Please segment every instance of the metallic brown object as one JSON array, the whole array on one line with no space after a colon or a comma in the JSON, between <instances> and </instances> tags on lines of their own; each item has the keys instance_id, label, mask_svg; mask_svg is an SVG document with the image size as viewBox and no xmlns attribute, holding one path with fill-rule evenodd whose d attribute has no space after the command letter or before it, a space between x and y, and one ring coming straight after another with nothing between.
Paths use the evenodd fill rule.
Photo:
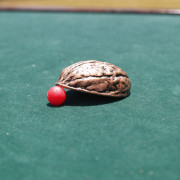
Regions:
<instances>
[{"instance_id":1,"label":"metallic brown object","mask_svg":"<svg viewBox=\"0 0 180 180\"><path fill-rule=\"evenodd\" d=\"M120 68L110 63L93 60L89 60L87 61L82 61L74 64L64 69L61 74L57 83L56 84L68 89L71 89L88 93L100 95L116 97L125 97L129 95L131 84L127 74Z\"/></svg>"}]
</instances>

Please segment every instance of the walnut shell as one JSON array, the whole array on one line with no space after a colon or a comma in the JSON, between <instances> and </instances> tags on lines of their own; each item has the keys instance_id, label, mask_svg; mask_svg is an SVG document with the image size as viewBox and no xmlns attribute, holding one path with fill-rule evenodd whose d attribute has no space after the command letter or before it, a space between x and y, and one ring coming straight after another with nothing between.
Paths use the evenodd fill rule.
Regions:
<instances>
[{"instance_id":1,"label":"walnut shell","mask_svg":"<svg viewBox=\"0 0 180 180\"><path fill-rule=\"evenodd\" d=\"M129 95L130 91L131 84L127 74L120 68L112 64L95 60L89 60L87 61L81 61L72 65L68 67L63 70L56 85L59 85L65 88L88 93L106 96L119 97L125 97Z\"/></svg>"}]
</instances>

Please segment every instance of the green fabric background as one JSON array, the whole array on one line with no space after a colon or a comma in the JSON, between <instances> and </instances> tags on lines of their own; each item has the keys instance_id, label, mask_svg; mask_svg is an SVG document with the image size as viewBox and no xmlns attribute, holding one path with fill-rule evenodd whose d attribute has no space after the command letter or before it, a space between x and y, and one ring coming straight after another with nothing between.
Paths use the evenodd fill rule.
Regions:
<instances>
[{"instance_id":1,"label":"green fabric background","mask_svg":"<svg viewBox=\"0 0 180 180\"><path fill-rule=\"evenodd\" d=\"M120 180L180 180L180 102L180 16L156 15L111 14L55 13L20 13L0 12L0 19L0 180L7 180ZM68 91L66 103L61 107L54 108L49 105L46 96L48 90L58 79L62 69L77 61L93 59L109 62L121 67L130 77L132 84L131 95L127 98L120 101Z\"/></svg>"}]
</instances>

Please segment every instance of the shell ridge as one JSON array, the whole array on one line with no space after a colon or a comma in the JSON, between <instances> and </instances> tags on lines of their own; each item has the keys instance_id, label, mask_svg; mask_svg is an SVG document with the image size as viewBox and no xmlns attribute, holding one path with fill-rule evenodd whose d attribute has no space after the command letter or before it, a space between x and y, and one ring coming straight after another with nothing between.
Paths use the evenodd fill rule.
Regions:
<instances>
[{"instance_id":1,"label":"shell ridge","mask_svg":"<svg viewBox=\"0 0 180 180\"><path fill-rule=\"evenodd\" d=\"M70 73L74 70L77 69L75 68L84 64L89 63L87 62L89 61L81 61L79 62L78 62L68 67L67 66L68 73L67 71L66 78L67 78ZM96 61L94 60L89 60L90 63L94 62L93 61ZM63 69L66 70L66 69L67 68ZM92 62L90 62L91 61L92 61Z\"/></svg>"}]
</instances>

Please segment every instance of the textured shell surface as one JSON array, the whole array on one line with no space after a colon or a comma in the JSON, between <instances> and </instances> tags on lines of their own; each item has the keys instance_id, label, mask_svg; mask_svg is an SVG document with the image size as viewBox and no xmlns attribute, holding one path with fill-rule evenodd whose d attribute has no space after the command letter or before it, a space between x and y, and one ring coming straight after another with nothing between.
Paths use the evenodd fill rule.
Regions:
<instances>
[{"instance_id":1,"label":"textured shell surface","mask_svg":"<svg viewBox=\"0 0 180 180\"><path fill-rule=\"evenodd\" d=\"M81 61L77 63L71 65L64 69L61 74L57 83L56 84L68 89L71 89L88 93L100 95L116 97L124 97L128 96L130 92L131 84L130 80L127 74L120 68L112 64L95 60L90 60L86 61Z\"/></svg>"}]
</instances>

